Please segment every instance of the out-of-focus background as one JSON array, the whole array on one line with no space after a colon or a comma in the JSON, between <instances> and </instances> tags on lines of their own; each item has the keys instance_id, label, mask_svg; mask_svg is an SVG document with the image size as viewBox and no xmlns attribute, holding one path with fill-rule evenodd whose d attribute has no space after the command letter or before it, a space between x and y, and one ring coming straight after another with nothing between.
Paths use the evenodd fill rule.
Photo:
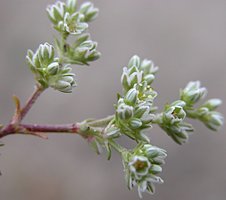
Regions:
<instances>
[{"instance_id":1,"label":"out-of-focus background","mask_svg":"<svg viewBox=\"0 0 226 200\"><path fill-rule=\"evenodd\" d=\"M88 67L73 66L77 76L78 86L72 94L63 94L50 89L44 93L24 121L28 123L66 123L78 121L92 117L102 117L114 112L112 105L116 102L116 93L121 91L120 78L122 70L132 55L137 54L143 58L152 59L160 68L154 86L158 92L157 104L161 109L165 103L178 99L179 89L183 87L191 80L200 80L209 90L208 98L218 97L225 101L220 111L226 116L226 38L226 0L170 0L116 0L112 1L100 0L94 0L95 5L100 8L100 14L97 20L91 24L90 29L93 40L98 41L102 58ZM107 161L105 155L97 156L80 136L59 135L51 135L47 141L28 136L10 136L3 139L5 147L1 148L0 167L3 174L0 178L0 200L94 200L139 199L136 190L131 192L127 190L124 180L120 157L114 153L111 161ZM204 127L201 123L195 122L196 132L190 138L189 143L182 146L177 145L158 128L153 128L150 132L152 143L168 150L168 155L162 176L165 181L164 185L158 185L155 196L144 195L144 199L163 200L181 199L186 200L224 200L226 196L226 135L224 126L219 133L212 132ZM54 2L53 0L17 0L15 1L0 1L0 123L7 123L12 115L14 108L11 98L13 94L18 95L23 102L33 90L33 77L28 68L24 59L28 48L36 49L40 43L53 41L53 34L58 35L52 29L45 11L46 6Z\"/></svg>"}]
</instances>

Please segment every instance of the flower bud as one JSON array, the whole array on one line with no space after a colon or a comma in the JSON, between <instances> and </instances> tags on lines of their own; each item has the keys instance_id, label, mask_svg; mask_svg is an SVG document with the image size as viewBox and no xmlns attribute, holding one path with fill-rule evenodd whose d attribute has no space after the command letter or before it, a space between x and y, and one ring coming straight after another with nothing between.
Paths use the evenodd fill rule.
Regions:
<instances>
[{"instance_id":1,"label":"flower bud","mask_svg":"<svg viewBox=\"0 0 226 200\"><path fill-rule=\"evenodd\" d=\"M132 118L134 119L131 119L129 123L132 128L133 129L137 129L141 127L142 125L142 121L141 120L137 118Z\"/></svg>"},{"instance_id":2,"label":"flower bud","mask_svg":"<svg viewBox=\"0 0 226 200\"><path fill-rule=\"evenodd\" d=\"M140 84L142 81L143 73L138 71L137 72L133 72L129 77L130 88L131 87L132 87L136 84Z\"/></svg>"},{"instance_id":3,"label":"flower bud","mask_svg":"<svg viewBox=\"0 0 226 200\"><path fill-rule=\"evenodd\" d=\"M125 67L124 66L123 71L121 78L121 83L123 87L124 90L127 91L130 89L130 84L129 75L127 73L127 68Z\"/></svg>"},{"instance_id":4,"label":"flower bud","mask_svg":"<svg viewBox=\"0 0 226 200\"><path fill-rule=\"evenodd\" d=\"M120 136L121 135L120 130L120 129L114 126L109 127L106 131L105 130L104 136L109 139L112 138L116 138Z\"/></svg>"},{"instance_id":5,"label":"flower bud","mask_svg":"<svg viewBox=\"0 0 226 200\"><path fill-rule=\"evenodd\" d=\"M84 16L84 21L87 22L92 21L97 17L99 10L100 9L94 8L94 7L93 3L89 2L86 2L82 4L80 8L80 14L81 12Z\"/></svg>"},{"instance_id":6,"label":"flower bud","mask_svg":"<svg viewBox=\"0 0 226 200\"><path fill-rule=\"evenodd\" d=\"M144 73L146 75L151 74L155 75L159 68L157 66L156 67L152 61L145 59L144 59L141 64L140 68Z\"/></svg>"},{"instance_id":7,"label":"flower bud","mask_svg":"<svg viewBox=\"0 0 226 200\"><path fill-rule=\"evenodd\" d=\"M168 107L165 111L163 115L163 119L164 123L169 124L174 124L179 123L184 120L185 116L186 118L186 113L181 106L172 106Z\"/></svg>"},{"instance_id":8,"label":"flower bud","mask_svg":"<svg viewBox=\"0 0 226 200\"><path fill-rule=\"evenodd\" d=\"M130 68L134 66L138 68L140 67L140 58L136 55L134 55L130 60L128 64L128 68Z\"/></svg>"},{"instance_id":9,"label":"flower bud","mask_svg":"<svg viewBox=\"0 0 226 200\"><path fill-rule=\"evenodd\" d=\"M134 115L136 118L142 118L142 117L145 113L149 113L150 108L149 107L149 106L142 105L144 106L140 106L135 110Z\"/></svg>"},{"instance_id":10,"label":"flower bud","mask_svg":"<svg viewBox=\"0 0 226 200\"><path fill-rule=\"evenodd\" d=\"M194 130L192 126L192 125L182 122L181 123L175 124L168 126L167 126L163 124L161 124L161 126L166 132L176 143L181 144L182 144L188 141L189 132L192 132Z\"/></svg>"},{"instance_id":11,"label":"flower bud","mask_svg":"<svg viewBox=\"0 0 226 200\"><path fill-rule=\"evenodd\" d=\"M155 77L153 74L149 74L145 76L144 75L144 80L147 81L148 86L149 85L154 81Z\"/></svg>"},{"instance_id":12,"label":"flower bud","mask_svg":"<svg viewBox=\"0 0 226 200\"><path fill-rule=\"evenodd\" d=\"M207 92L206 88L203 87L202 89L200 86L200 82L198 81L194 82L189 82L185 88L185 90L184 88L181 92L180 98L181 96L181 100L185 101L187 105L191 106L196 103L205 96Z\"/></svg>"},{"instance_id":13,"label":"flower bud","mask_svg":"<svg viewBox=\"0 0 226 200\"><path fill-rule=\"evenodd\" d=\"M94 61L100 58L101 54L101 53L95 50L92 50L89 55L88 55L86 60L90 62L90 61Z\"/></svg>"},{"instance_id":14,"label":"flower bud","mask_svg":"<svg viewBox=\"0 0 226 200\"><path fill-rule=\"evenodd\" d=\"M211 99L207 101L200 107L205 107L209 109L211 111L212 111L218 108L222 103L223 102L219 99Z\"/></svg>"},{"instance_id":15,"label":"flower bud","mask_svg":"<svg viewBox=\"0 0 226 200\"><path fill-rule=\"evenodd\" d=\"M76 10L77 4L77 0L67 0L66 4L67 10L70 14L74 13Z\"/></svg>"},{"instance_id":16,"label":"flower bud","mask_svg":"<svg viewBox=\"0 0 226 200\"><path fill-rule=\"evenodd\" d=\"M59 63L58 62L55 62L51 63L49 66L48 64L47 70L48 74L52 75L56 75L58 71L59 67Z\"/></svg>"},{"instance_id":17,"label":"flower bud","mask_svg":"<svg viewBox=\"0 0 226 200\"><path fill-rule=\"evenodd\" d=\"M39 47L38 51L39 61L43 68L45 68L53 61L54 57L54 50L53 46L47 43L43 44L42 43Z\"/></svg>"},{"instance_id":18,"label":"flower bud","mask_svg":"<svg viewBox=\"0 0 226 200\"><path fill-rule=\"evenodd\" d=\"M130 105L134 105L137 101L137 97L138 99L137 94L138 96L138 91L134 88L130 89L126 94L125 98L125 102L129 104Z\"/></svg>"},{"instance_id":19,"label":"flower bud","mask_svg":"<svg viewBox=\"0 0 226 200\"><path fill-rule=\"evenodd\" d=\"M58 1L55 4L48 6L46 10L47 10L48 15L51 21L56 25L60 22L58 21L62 21L64 17L66 7L64 2Z\"/></svg>"},{"instance_id":20,"label":"flower bud","mask_svg":"<svg viewBox=\"0 0 226 200\"><path fill-rule=\"evenodd\" d=\"M149 170L151 170L153 174L157 174L162 172L162 167L158 165L154 165L156 164L152 165L151 169Z\"/></svg>"},{"instance_id":21,"label":"flower bud","mask_svg":"<svg viewBox=\"0 0 226 200\"><path fill-rule=\"evenodd\" d=\"M123 103L119 105L116 112L117 112L118 115L120 119L125 120L130 119L133 115L133 107L125 104L126 103Z\"/></svg>"},{"instance_id":22,"label":"flower bud","mask_svg":"<svg viewBox=\"0 0 226 200\"><path fill-rule=\"evenodd\" d=\"M201 119L207 127L211 129L212 130L217 131L222 125L223 127L224 119L224 118L222 114L218 112L212 111L210 111L210 112L203 116Z\"/></svg>"},{"instance_id":23,"label":"flower bud","mask_svg":"<svg viewBox=\"0 0 226 200\"><path fill-rule=\"evenodd\" d=\"M78 47L80 45L84 42L88 40L90 36L88 33L84 33L84 34L78 36L76 41L74 45L74 47Z\"/></svg>"}]
</instances>

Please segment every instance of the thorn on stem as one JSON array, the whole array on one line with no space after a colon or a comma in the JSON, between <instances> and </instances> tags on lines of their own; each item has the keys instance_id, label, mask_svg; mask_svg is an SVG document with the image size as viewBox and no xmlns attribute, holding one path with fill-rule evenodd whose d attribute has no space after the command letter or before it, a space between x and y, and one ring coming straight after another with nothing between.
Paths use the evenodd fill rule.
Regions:
<instances>
[{"instance_id":1,"label":"thorn on stem","mask_svg":"<svg viewBox=\"0 0 226 200\"><path fill-rule=\"evenodd\" d=\"M13 99L15 106L16 109L15 110L14 117L13 115L12 122L14 123L19 122L21 117L21 110L20 101L18 97L14 95L13 94Z\"/></svg>"}]
</instances>

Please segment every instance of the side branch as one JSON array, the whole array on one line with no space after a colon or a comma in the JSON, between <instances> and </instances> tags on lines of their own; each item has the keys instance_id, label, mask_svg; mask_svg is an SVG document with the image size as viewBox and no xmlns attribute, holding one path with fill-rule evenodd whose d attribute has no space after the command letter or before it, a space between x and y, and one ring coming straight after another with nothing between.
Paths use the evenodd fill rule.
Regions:
<instances>
[{"instance_id":1,"label":"side branch","mask_svg":"<svg viewBox=\"0 0 226 200\"><path fill-rule=\"evenodd\" d=\"M37 99L41 94L44 90L44 88L37 85L35 86L35 90L31 96L27 101L25 105L21 110L20 115L20 121L24 118L33 105Z\"/></svg>"}]
</instances>

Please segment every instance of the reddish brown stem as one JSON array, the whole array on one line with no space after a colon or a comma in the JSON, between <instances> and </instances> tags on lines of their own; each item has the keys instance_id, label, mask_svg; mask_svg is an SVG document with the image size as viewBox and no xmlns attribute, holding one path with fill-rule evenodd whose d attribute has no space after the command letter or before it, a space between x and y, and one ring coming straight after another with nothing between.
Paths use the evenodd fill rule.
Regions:
<instances>
[{"instance_id":1,"label":"reddish brown stem","mask_svg":"<svg viewBox=\"0 0 226 200\"><path fill-rule=\"evenodd\" d=\"M41 94L44 90L45 89L39 86L35 86L35 89L33 93L29 99L27 101L25 105L21 110L20 115L20 122L23 119L31 108L33 104L34 104L37 99Z\"/></svg>"},{"instance_id":2,"label":"reddish brown stem","mask_svg":"<svg viewBox=\"0 0 226 200\"><path fill-rule=\"evenodd\" d=\"M35 133L40 133L41 136L41 133L78 133L79 129L79 124L76 123L77 124L54 125L47 125L29 124L21 124L15 125L9 124L5 129L1 131L0 138L2 138L8 135L15 134L22 134L39 135Z\"/></svg>"},{"instance_id":3,"label":"reddish brown stem","mask_svg":"<svg viewBox=\"0 0 226 200\"><path fill-rule=\"evenodd\" d=\"M20 126L24 128L29 131L34 132L44 132L48 133L53 132L57 133L59 132L64 133L62 132L67 133L77 133L79 129L79 125L77 124L73 124L57 125L46 125L30 124L21 124Z\"/></svg>"}]
</instances>

